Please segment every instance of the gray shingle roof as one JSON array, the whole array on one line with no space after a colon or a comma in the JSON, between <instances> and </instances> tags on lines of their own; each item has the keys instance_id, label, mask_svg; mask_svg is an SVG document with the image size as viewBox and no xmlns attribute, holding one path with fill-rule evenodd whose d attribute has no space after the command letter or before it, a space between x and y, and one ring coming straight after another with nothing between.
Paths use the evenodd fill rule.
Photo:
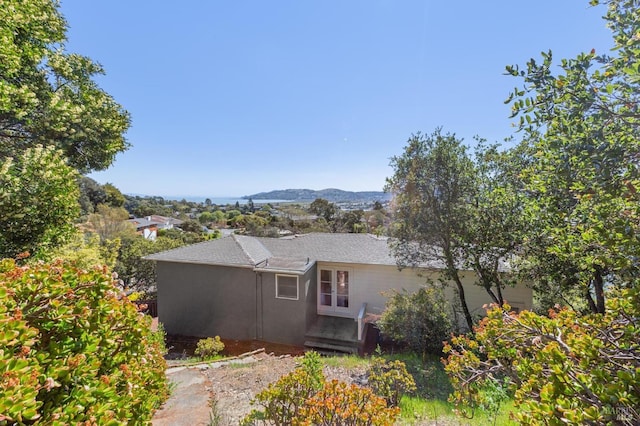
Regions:
<instances>
[{"instance_id":1,"label":"gray shingle roof","mask_svg":"<svg viewBox=\"0 0 640 426\"><path fill-rule=\"evenodd\" d=\"M267 238L233 235L147 256L144 258L159 261L254 267L264 270L273 269L300 271L306 270L312 264L318 261L324 262L379 265L396 265L395 259L391 254L386 239L367 234L315 233L279 238ZM438 265L431 265L434 269Z\"/></svg>"},{"instance_id":2,"label":"gray shingle roof","mask_svg":"<svg viewBox=\"0 0 640 426\"><path fill-rule=\"evenodd\" d=\"M239 243L236 236L230 236L219 239L203 242L175 249L154 254L145 257L143 258L153 260L186 263L194 263L218 265L228 265L249 267L253 267L257 263Z\"/></svg>"},{"instance_id":3,"label":"gray shingle roof","mask_svg":"<svg viewBox=\"0 0 640 426\"><path fill-rule=\"evenodd\" d=\"M244 267L262 271L304 273L318 261L322 262L373 265L397 265L396 260L392 255L388 245L388 238L365 234L327 233L312 233L278 238L254 237L231 234L220 238L146 256L144 259L169 262L205 264L224 266ZM423 269L444 269L443 263L435 259L420 265ZM499 269L503 273L511 270L508 260L502 260Z\"/></svg>"}]
</instances>

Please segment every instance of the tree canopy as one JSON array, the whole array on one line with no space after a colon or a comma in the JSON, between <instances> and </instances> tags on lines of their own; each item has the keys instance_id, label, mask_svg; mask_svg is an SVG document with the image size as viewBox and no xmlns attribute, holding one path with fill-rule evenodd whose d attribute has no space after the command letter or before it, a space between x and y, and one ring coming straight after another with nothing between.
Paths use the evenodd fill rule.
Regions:
<instances>
[{"instance_id":1,"label":"tree canopy","mask_svg":"<svg viewBox=\"0 0 640 426\"><path fill-rule=\"evenodd\" d=\"M515 89L508 100L512 105L513 117L518 117L523 139L521 152L527 152L528 156L521 174L527 198L525 213L538 232L531 236L526 247L527 260L525 264L536 283L547 288L550 283L555 283L561 291L577 287L592 311L603 313L605 308L604 297L605 282L624 283L638 274L637 262L640 244L640 156L640 111L637 103L640 98L640 3L636 0L613 0L603 2L609 7L605 20L613 33L614 47L612 56L591 51L569 59L561 59L558 73L553 72L554 61L551 51L542 54L542 62L531 59L522 71L516 66L507 67L508 73L523 80L523 86Z\"/></svg>"},{"instance_id":2,"label":"tree canopy","mask_svg":"<svg viewBox=\"0 0 640 426\"><path fill-rule=\"evenodd\" d=\"M416 134L410 138L402 155L392 158L391 165L394 169L394 175L387 179L386 190L394 195L395 222L392 233L395 238L391 248L400 266L418 266L422 263L438 261L443 264L444 279L454 281L467 326L472 329L473 321L466 302L465 292L459 272L460 261L463 257L464 241L462 235L470 214L467 202L474 189L474 167L461 140L450 134L444 134L438 129L430 135Z\"/></svg>"},{"instance_id":3,"label":"tree canopy","mask_svg":"<svg viewBox=\"0 0 640 426\"><path fill-rule=\"evenodd\" d=\"M81 172L105 169L112 163L116 154L128 148L124 135L130 124L129 114L108 94L96 84L94 77L105 72L101 66L87 57L65 51L67 24L60 12L58 2L53 0L4 0L0 11L0 107L0 159L5 159L27 148L38 145L53 146L61 150L68 159L69 164Z\"/></svg>"},{"instance_id":4,"label":"tree canopy","mask_svg":"<svg viewBox=\"0 0 640 426\"><path fill-rule=\"evenodd\" d=\"M74 233L73 223L79 213L78 197L79 193L76 181L76 172L67 164L60 151L54 149L38 146L34 148L27 148L21 155L0 160L0 221L2 228L0 235L0 257L15 257L21 253L27 252L36 257L42 256L50 249L63 242Z\"/></svg>"}]
</instances>

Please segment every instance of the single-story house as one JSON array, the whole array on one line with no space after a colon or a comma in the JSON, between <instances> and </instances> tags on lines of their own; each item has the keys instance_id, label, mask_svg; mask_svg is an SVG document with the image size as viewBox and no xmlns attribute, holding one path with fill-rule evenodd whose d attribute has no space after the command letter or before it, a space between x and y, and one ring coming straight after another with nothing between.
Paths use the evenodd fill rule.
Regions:
<instances>
[{"instance_id":1,"label":"single-story house","mask_svg":"<svg viewBox=\"0 0 640 426\"><path fill-rule=\"evenodd\" d=\"M332 349L355 350L363 340L368 314L379 315L385 308L385 294L392 290L414 291L425 285L427 278L437 279L441 269L435 264L419 269L406 268L399 270L389 249L387 239L367 234L312 233L281 238L262 238L238 235L232 235L147 256L157 264L158 317L168 334L204 337L218 335L223 338L241 340L260 340L270 342ZM469 308L476 316L484 313L484 305L492 302L484 289L475 284L473 271L463 271L462 275ZM524 285L504 289L503 294L510 305L519 309L531 309L533 291ZM457 298L451 289L447 295L455 307Z\"/></svg>"},{"instance_id":2,"label":"single-story house","mask_svg":"<svg viewBox=\"0 0 640 426\"><path fill-rule=\"evenodd\" d=\"M128 219L127 221L133 224L136 228L136 232L141 235L146 239L155 240L157 236L158 227L159 223L153 220L149 216L144 218L136 218Z\"/></svg>"}]
</instances>

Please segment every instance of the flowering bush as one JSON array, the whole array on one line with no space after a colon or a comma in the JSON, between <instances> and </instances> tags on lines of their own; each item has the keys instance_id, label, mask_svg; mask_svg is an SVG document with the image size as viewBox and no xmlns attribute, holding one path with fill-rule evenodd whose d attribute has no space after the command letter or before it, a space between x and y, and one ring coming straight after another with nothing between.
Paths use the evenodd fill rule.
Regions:
<instances>
[{"instance_id":1,"label":"flowering bush","mask_svg":"<svg viewBox=\"0 0 640 426\"><path fill-rule=\"evenodd\" d=\"M168 394L163 355L163 336L150 330L151 319L139 313L134 305L117 288L110 274L104 269L82 270L62 261L18 267L13 260L0 260L0 390L0 423L76 424L83 421L89 424L144 424L150 420L153 410L165 400Z\"/></svg>"},{"instance_id":2,"label":"flowering bush","mask_svg":"<svg viewBox=\"0 0 640 426\"><path fill-rule=\"evenodd\" d=\"M608 297L605 314L592 314L581 316L573 310L565 308L549 311L549 318L525 311L518 315L509 311L509 306L492 308L477 328L475 337L463 336L454 337L445 349L449 354L444 363L455 390L452 399L462 407L483 404L483 389L490 385L506 380L515 396L515 405L519 407L516 419L523 424L602 424L616 422L640 423L640 332L640 288L622 290Z\"/></svg>"}]
</instances>

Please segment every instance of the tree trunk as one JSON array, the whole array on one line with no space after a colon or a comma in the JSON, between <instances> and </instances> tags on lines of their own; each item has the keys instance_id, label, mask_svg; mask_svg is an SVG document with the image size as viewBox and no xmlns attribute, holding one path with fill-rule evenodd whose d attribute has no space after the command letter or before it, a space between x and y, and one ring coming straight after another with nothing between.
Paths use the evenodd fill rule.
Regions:
<instances>
[{"instance_id":1,"label":"tree trunk","mask_svg":"<svg viewBox=\"0 0 640 426\"><path fill-rule=\"evenodd\" d=\"M603 273L600 267L596 266L594 273L593 283L596 300L596 305L597 313L605 314L605 300L603 278Z\"/></svg>"},{"instance_id":2,"label":"tree trunk","mask_svg":"<svg viewBox=\"0 0 640 426\"><path fill-rule=\"evenodd\" d=\"M469 310L467 305L464 288L461 281L457 271L454 271L451 275L456 284L459 297L460 301L462 307L466 322L470 332L473 332L473 321Z\"/></svg>"},{"instance_id":3,"label":"tree trunk","mask_svg":"<svg viewBox=\"0 0 640 426\"><path fill-rule=\"evenodd\" d=\"M500 306L503 306L505 302L504 301L504 300L501 289L502 286L500 281L498 280L496 280L496 284L497 296L499 301L498 302Z\"/></svg>"},{"instance_id":4,"label":"tree trunk","mask_svg":"<svg viewBox=\"0 0 640 426\"><path fill-rule=\"evenodd\" d=\"M587 287L585 291L585 297L587 301L589 307L592 313L597 313L597 308L595 303L592 297L591 298L590 286L587 286Z\"/></svg>"}]
</instances>

